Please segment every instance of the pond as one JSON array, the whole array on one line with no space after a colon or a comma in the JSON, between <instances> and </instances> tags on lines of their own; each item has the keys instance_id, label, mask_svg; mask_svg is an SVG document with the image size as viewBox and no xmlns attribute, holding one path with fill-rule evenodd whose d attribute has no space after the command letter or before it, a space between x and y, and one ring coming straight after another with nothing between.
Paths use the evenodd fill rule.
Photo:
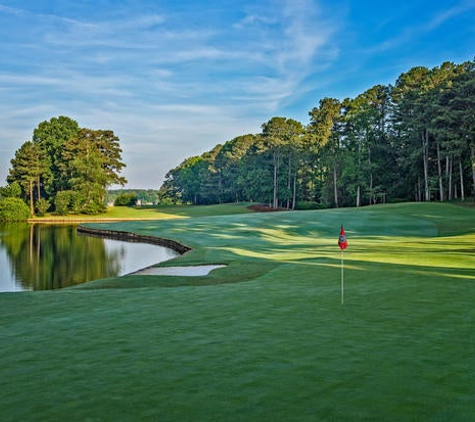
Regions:
<instances>
[{"instance_id":1,"label":"pond","mask_svg":"<svg viewBox=\"0 0 475 422\"><path fill-rule=\"evenodd\" d=\"M36 290L49 290L63 288L93 280L124 275L180 255L176 251L160 246L149 244L121 241L78 234L76 225L16 224L0 225L0 292Z\"/></svg>"}]
</instances>

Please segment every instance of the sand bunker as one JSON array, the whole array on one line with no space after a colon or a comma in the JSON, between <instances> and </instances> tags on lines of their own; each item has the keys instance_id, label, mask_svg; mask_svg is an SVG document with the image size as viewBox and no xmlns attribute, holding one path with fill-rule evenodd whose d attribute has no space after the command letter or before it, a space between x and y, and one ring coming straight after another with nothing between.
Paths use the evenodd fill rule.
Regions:
<instances>
[{"instance_id":1,"label":"sand bunker","mask_svg":"<svg viewBox=\"0 0 475 422\"><path fill-rule=\"evenodd\" d=\"M173 267L151 267L132 273L135 275L155 275L178 276L204 276L209 274L212 270L225 267L225 265L204 265L202 266L195 266Z\"/></svg>"}]
</instances>

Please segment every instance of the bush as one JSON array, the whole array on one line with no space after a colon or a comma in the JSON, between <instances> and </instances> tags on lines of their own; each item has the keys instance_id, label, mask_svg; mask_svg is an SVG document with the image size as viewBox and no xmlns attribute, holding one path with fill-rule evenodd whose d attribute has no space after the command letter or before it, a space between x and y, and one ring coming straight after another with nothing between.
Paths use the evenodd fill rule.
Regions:
<instances>
[{"instance_id":1,"label":"bush","mask_svg":"<svg viewBox=\"0 0 475 422\"><path fill-rule=\"evenodd\" d=\"M71 191L59 191L56 195L54 203L55 205L55 210L57 215L67 215L69 211L70 207L71 199Z\"/></svg>"},{"instance_id":2,"label":"bush","mask_svg":"<svg viewBox=\"0 0 475 422\"><path fill-rule=\"evenodd\" d=\"M44 216L48 210L50 205L49 201L43 198L40 198L36 203L36 207L38 216Z\"/></svg>"},{"instance_id":3,"label":"bush","mask_svg":"<svg viewBox=\"0 0 475 422\"><path fill-rule=\"evenodd\" d=\"M116 206L134 206L137 202L138 198L136 194L134 193L123 193L118 196L114 202L115 207Z\"/></svg>"},{"instance_id":4,"label":"bush","mask_svg":"<svg viewBox=\"0 0 475 422\"><path fill-rule=\"evenodd\" d=\"M26 221L30 216L30 211L28 206L21 199L17 198L10 197L0 200L0 222L13 222Z\"/></svg>"},{"instance_id":5,"label":"bush","mask_svg":"<svg viewBox=\"0 0 475 422\"><path fill-rule=\"evenodd\" d=\"M84 200L82 195L78 192L74 191L70 191L71 199L70 208L71 206L71 211L75 214L79 214L81 213Z\"/></svg>"},{"instance_id":6,"label":"bush","mask_svg":"<svg viewBox=\"0 0 475 422\"><path fill-rule=\"evenodd\" d=\"M295 209L298 210L311 210L324 209L325 207L321 204L317 202L311 201L297 201Z\"/></svg>"},{"instance_id":7,"label":"bush","mask_svg":"<svg viewBox=\"0 0 475 422\"><path fill-rule=\"evenodd\" d=\"M98 203L94 202L89 202L83 207L82 212L83 214L92 215L96 215L102 213L104 213L107 209L105 205L103 204Z\"/></svg>"},{"instance_id":8,"label":"bush","mask_svg":"<svg viewBox=\"0 0 475 422\"><path fill-rule=\"evenodd\" d=\"M57 215L66 215L71 212L74 214L79 214L82 212L83 204L83 199L80 193L70 190L66 190L57 192L54 203L55 205L55 210Z\"/></svg>"},{"instance_id":9,"label":"bush","mask_svg":"<svg viewBox=\"0 0 475 422\"><path fill-rule=\"evenodd\" d=\"M105 205L97 201L90 201L85 204L84 196L79 192L69 190L67 191L60 191L56 194L55 201L55 210L57 215L67 215L70 211L74 214L86 214L93 215L105 212L106 210Z\"/></svg>"}]
</instances>

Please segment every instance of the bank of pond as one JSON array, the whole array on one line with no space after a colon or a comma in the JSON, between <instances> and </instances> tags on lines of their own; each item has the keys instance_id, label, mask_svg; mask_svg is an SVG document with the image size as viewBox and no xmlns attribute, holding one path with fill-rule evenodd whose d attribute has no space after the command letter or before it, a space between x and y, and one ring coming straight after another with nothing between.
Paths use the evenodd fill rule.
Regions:
<instances>
[{"instance_id":1,"label":"bank of pond","mask_svg":"<svg viewBox=\"0 0 475 422\"><path fill-rule=\"evenodd\" d=\"M0 292L59 289L98 279L124 275L177 256L178 252L164 246L99 237L78 233L76 224L63 225L14 223L0 225Z\"/></svg>"}]
</instances>

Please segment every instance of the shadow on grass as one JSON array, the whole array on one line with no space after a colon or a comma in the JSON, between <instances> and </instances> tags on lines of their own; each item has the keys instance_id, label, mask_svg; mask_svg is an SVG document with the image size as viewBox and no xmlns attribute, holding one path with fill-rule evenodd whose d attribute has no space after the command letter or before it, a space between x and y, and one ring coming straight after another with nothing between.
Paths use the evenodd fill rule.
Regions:
<instances>
[{"instance_id":1,"label":"shadow on grass","mask_svg":"<svg viewBox=\"0 0 475 422\"><path fill-rule=\"evenodd\" d=\"M133 274L117 278L102 279L71 287L70 289L88 290L93 289L128 289L133 288L201 286L247 282L260 279L270 281L277 279L285 279L288 284L299 283L311 280L325 281L334 280L336 289L340 277L341 263L340 258L320 257L315 257L288 261L284 262L270 259L235 260L227 262L225 268L217 269L205 276L188 277L184 276L140 275ZM421 278L446 282L450 280L463 282L475 280L475 274L472 268L459 268L447 266L437 266L420 263L401 263L373 262L369 260L348 258L344 260L345 281L353 289L379 289L381 283L385 286L390 279L393 283L392 288L399 288L398 283L402 281L418 286ZM182 266L195 265L199 260L192 259L188 262L181 262Z\"/></svg>"},{"instance_id":2,"label":"shadow on grass","mask_svg":"<svg viewBox=\"0 0 475 422\"><path fill-rule=\"evenodd\" d=\"M457 208L468 227L464 236L443 237L437 236L437 229L434 223L439 207L445 217L456 207L428 205L340 210L329 212L304 211L293 213L255 213L251 215L224 215L223 210L231 208L247 209L241 204L227 204L223 206L189 206L189 211L198 210L207 216L194 219L167 220L147 222L125 222L118 225L96 224L91 225L103 230L118 227L122 230L146 236L162 237L175 240L191 247L193 251L159 266L182 265L226 264L227 268L213 271L210 275L196 277L132 275L116 279L101 279L76 288L82 289L103 288L194 286L239 282L267 278L267 274L273 271L273 278L291 282L313 277L312 271L339 280L340 252L337 246L337 229L343 218L347 223L350 248L345 252L346 278L354 277L354 282L366 282L369 273L375 281L392 274L397 281L405 277L417 283L417 274L431 274L435 277L446 277L462 279L472 279L469 268L473 268L473 236L470 229L473 216L461 208ZM431 216L432 221L422 221L413 214L421 215L422 211ZM445 233L455 226L439 223ZM293 269L283 277L280 271L290 265ZM175 206L169 206L169 212L177 214ZM211 211L220 209L220 214L210 215ZM406 215L400 215L403 209Z\"/></svg>"}]
</instances>

